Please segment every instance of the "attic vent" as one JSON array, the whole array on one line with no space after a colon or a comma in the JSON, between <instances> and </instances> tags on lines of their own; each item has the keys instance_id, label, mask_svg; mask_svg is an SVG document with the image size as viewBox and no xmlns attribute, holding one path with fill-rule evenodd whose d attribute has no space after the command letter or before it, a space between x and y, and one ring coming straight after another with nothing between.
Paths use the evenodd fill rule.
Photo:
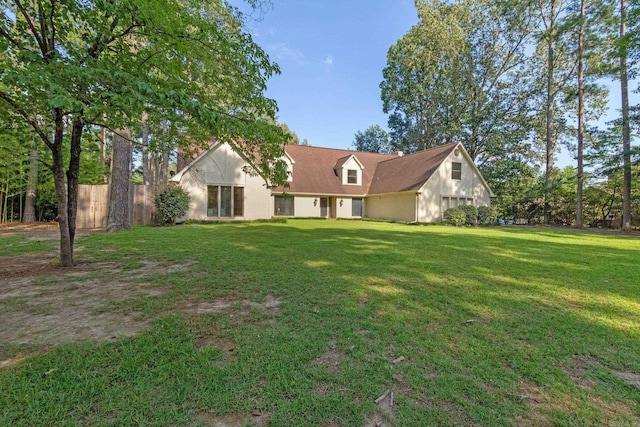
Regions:
<instances>
[{"instance_id":1,"label":"attic vent","mask_svg":"<svg viewBox=\"0 0 640 427\"><path fill-rule=\"evenodd\" d=\"M454 154L456 157L459 156L460 152L459 149L456 148L454 151Z\"/></svg>"}]
</instances>

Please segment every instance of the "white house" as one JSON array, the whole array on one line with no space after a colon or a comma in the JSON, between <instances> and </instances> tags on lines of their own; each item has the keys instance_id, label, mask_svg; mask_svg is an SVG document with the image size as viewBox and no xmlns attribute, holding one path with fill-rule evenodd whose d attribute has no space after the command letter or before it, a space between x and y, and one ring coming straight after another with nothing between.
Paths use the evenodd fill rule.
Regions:
<instances>
[{"instance_id":1,"label":"white house","mask_svg":"<svg viewBox=\"0 0 640 427\"><path fill-rule=\"evenodd\" d=\"M493 193L461 143L453 143L406 155L400 153L391 155L298 145L287 145L285 158L290 172L288 187L268 188L264 180L246 172L249 166L247 161L225 144L215 143L174 176L171 180L178 183L192 196L188 219L237 219L250 220L277 217L371 218L415 222L439 222L445 209L465 204L488 207Z\"/></svg>"}]
</instances>

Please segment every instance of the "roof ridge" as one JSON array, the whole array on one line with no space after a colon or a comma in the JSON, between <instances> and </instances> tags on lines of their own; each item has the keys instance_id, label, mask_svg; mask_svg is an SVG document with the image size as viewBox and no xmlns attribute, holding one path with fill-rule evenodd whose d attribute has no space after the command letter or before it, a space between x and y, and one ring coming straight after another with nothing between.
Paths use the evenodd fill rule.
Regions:
<instances>
[{"instance_id":1,"label":"roof ridge","mask_svg":"<svg viewBox=\"0 0 640 427\"><path fill-rule=\"evenodd\" d=\"M407 154L405 154L401 156L395 156L389 159L381 161L380 163L391 161L398 159L404 159L419 154L424 154L425 152L429 152L434 150L437 149L442 149L447 146L456 146L461 143L459 142L453 142L445 144L444 144L417 151Z\"/></svg>"},{"instance_id":2,"label":"roof ridge","mask_svg":"<svg viewBox=\"0 0 640 427\"><path fill-rule=\"evenodd\" d=\"M336 151L339 151L352 154L363 154L370 155L387 156L396 157L397 155L392 153L388 154L383 153L379 153L364 151L360 151L341 148L324 147L318 146L307 145L295 144L287 144L285 147L285 151L289 147L293 146L298 147L303 147L316 149Z\"/></svg>"}]
</instances>

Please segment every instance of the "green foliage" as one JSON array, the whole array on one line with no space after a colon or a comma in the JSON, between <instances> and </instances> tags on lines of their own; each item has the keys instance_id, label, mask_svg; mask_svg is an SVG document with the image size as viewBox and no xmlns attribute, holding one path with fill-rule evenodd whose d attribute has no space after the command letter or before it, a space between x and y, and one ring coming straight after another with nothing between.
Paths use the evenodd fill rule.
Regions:
<instances>
[{"instance_id":1,"label":"green foliage","mask_svg":"<svg viewBox=\"0 0 640 427\"><path fill-rule=\"evenodd\" d=\"M387 154L392 152L393 150L390 144L389 134L378 125L372 125L363 132L357 131L354 137L353 146L356 151L360 151Z\"/></svg>"},{"instance_id":2,"label":"green foliage","mask_svg":"<svg viewBox=\"0 0 640 427\"><path fill-rule=\"evenodd\" d=\"M173 225L177 218L183 217L187 212L189 208L190 198L188 192L176 185L168 185L160 192L155 196L154 200L157 212L164 225Z\"/></svg>"},{"instance_id":3,"label":"green foliage","mask_svg":"<svg viewBox=\"0 0 640 427\"><path fill-rule=\"evenodd\" d=\"M480 225L492 225L496 224L497 220L497 213L495 208L491 206L481 206L477 208L478 217L478 221Z\"/></svg>"},{"instance_id":4,"label":"green foliage","mask_svg":"<svg viewBox=\"0 0 640 427\"><path fill-rule=\"evenodd\" d=\"M410 152L453 141L461 141L473 159L482 162L491 162L510 152L529 151L523 142L527 140L531 124L528 119L528 93L524 84L525 76L518 72L524 62L526 39L530 33L522 5L500 1L475 0L464 2L416 1L420 22L409 30L388 52L387 65L383 72L384 80L381 84L383 109L388 114L392 147Z\"/></svg>"},{"instance_id":5,"label":"green foliage","mask_svg":"<svg viewBox=\"0 0 640 427\"><path fill-rule=\"evenodd\" d=\"M463 211L465 214L465 224L469 225L473 225L477 224L478 220L478 208L472 205L461 205L463 206L459 206L459 209Z\"/></svg>"},{"instance_id":6,"label":"green foliage","mask_svg":"<svg viewBox=\"0 0 640 427\"><path fill-rule=\"evenodd\" d=\"M465 224L467 219L467 215L466 215L465 211L459 208L449 208L444 212L443 217L445 223L456 226L461 226Z\"/></svg>"}]
</instances>

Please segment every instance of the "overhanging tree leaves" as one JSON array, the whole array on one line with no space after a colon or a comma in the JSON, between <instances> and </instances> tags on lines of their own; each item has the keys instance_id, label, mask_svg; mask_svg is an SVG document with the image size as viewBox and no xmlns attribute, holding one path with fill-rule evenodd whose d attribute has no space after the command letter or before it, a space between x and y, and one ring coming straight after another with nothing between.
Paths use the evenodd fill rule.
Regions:
<instances>
[{"instance_id":1,"label":"overhanging tree leaves","mask_svg":"<svg viewBox=\"0 0 640 427\"><path fill-rule=\"evenodd\" d=\"M72 266L78 181L83 135L88 127L95 126L123 129L137 125L144 110L161 115L183 136L183 142L190 144L207 141L213 137L256 159L255 169L274 184L284 177L278 159L282 154L283 131L273 124L276 110L276 102L265 97L266 80L279 69L243 30L239 15L221 0L163 0L29 1L2 1L0 20L0 109L3 114L19 117L33 129L52 155L51 169L54 177L60 232L60 261L62 266ZM63 149L69 147L66 163Z\"/></svg>"}]
</instances>

